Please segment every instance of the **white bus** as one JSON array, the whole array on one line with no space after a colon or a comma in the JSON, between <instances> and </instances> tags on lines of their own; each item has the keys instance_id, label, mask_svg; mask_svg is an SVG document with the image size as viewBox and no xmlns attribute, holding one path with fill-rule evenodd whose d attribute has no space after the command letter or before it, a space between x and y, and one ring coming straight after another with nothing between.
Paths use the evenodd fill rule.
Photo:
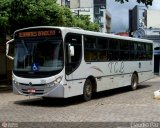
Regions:
<instances>
[{"instance_id":1,"label":"white bus","mask_svg":"<svg viewBox=\"0 0 160 128\"><path fill-rule=\"evenodd\" d=\"M16 94L20 94L28 96L31 95L45 97L51 97L66 98L79 95L83 95L84 99L86 101L91 99L94 92L102 91L130 85L131 89L134 90L137 88L138 83L145 81L153 77L153 43L152 41L133 38L103 33L95 32L72 28L64 27L40 26L35 27L30 27L18 30L14 32L14 38L6 43L6 55L14 60L13 69L13 92ZM14 47L14 53L11 57L10 52L11 46Z\"/></svg>"}]
</instances>

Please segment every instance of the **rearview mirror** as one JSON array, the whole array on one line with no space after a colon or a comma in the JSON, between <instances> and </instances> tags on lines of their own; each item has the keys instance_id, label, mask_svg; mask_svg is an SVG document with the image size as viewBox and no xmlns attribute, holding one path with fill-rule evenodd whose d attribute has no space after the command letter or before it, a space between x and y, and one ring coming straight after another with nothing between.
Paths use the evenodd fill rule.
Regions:
<instances>
[{"instance_id":1,"label":"rearview mirror","mask_svg":"<svg viewBox=\"0 0 160 128\"><path fill-rule=\"evenodd\" d=\"M74 56L74 46L70 46L72 45L68 46L71 48L69 48L70 52L70 56Z\"/></svg>"},{"instance_id":2,"label":"rearview mirror","mask_svg":"<svg viewBox=\"0 0 160 128\"><path fill-rule=\"evenodd\" d=\"M74 56L74 46L71 46L71 44L66 45L68 46L68 62L71 63L71 57Z\"/></svg>"},{"instance_id":3,"label":"rearview mirror","mask_svg":"<svg viewBox=\"0 0 160 128\"><path fill-rule=\"evenodd\" d=\"M10 40L6 43L6 55L9 59L13 60L14 59L13 54L14 56L14 43L13 45L14 39L12 39Z\"/></svg>"}]
</instances>

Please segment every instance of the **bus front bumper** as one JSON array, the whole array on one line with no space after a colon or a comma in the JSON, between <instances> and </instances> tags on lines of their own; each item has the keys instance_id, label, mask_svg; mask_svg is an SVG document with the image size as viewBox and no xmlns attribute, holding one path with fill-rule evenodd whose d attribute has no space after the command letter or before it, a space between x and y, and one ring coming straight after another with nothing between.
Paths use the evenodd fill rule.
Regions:
<instances>
[{"instance_id":1,"label":"bus front bumper","mask_svg":"<svg viewBox=\"0 0 160 128\"><path fill-rule=\"evenodd\" d=\"M53 86L41 85L43 86L31 86L20 84L17 85L13 83L13 93L16 94L28 96L35 96L48 97L52 97L63 98L65 97L64 94L64 86L60 84L57 84Z\"/></svg>"}]
</instances>

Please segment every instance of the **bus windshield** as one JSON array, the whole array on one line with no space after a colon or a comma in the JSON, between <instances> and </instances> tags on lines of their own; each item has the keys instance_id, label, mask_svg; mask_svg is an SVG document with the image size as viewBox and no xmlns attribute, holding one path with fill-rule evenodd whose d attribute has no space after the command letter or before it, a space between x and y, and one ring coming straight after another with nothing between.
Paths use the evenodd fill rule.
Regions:
<instances>
[{"instance_id":1,"label":"bus windshield","mask_svg":"<svg viewBox=\"0 0 160 128\"><path fill-rule=\"evenodd\" d=\"M42 38L18 39L14 41L15 45L14 66L14 71L24 71L36 73L37 72L45 72L58 71L62 70L63 66L64 66L63 53L63 46L62 39L58 38L50 37L43 38L45 37Z\"/></svg>"}]
</instances>

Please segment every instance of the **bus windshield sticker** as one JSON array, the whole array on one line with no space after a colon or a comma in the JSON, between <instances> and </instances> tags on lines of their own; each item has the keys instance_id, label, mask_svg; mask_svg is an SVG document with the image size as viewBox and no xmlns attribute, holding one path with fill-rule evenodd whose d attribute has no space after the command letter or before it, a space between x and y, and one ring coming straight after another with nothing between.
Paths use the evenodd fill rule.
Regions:
<instances>
[{"instance_id":1,"label":"bus windshield sticker","mask_svg":"<svg viewBox=\"0 0 160 128\"><path fill-rule=\"evenodd\" d=\"M31 66L31 70L35 72L39 70L39 63L33 63Z\"/></svg>"}]
</instances>

